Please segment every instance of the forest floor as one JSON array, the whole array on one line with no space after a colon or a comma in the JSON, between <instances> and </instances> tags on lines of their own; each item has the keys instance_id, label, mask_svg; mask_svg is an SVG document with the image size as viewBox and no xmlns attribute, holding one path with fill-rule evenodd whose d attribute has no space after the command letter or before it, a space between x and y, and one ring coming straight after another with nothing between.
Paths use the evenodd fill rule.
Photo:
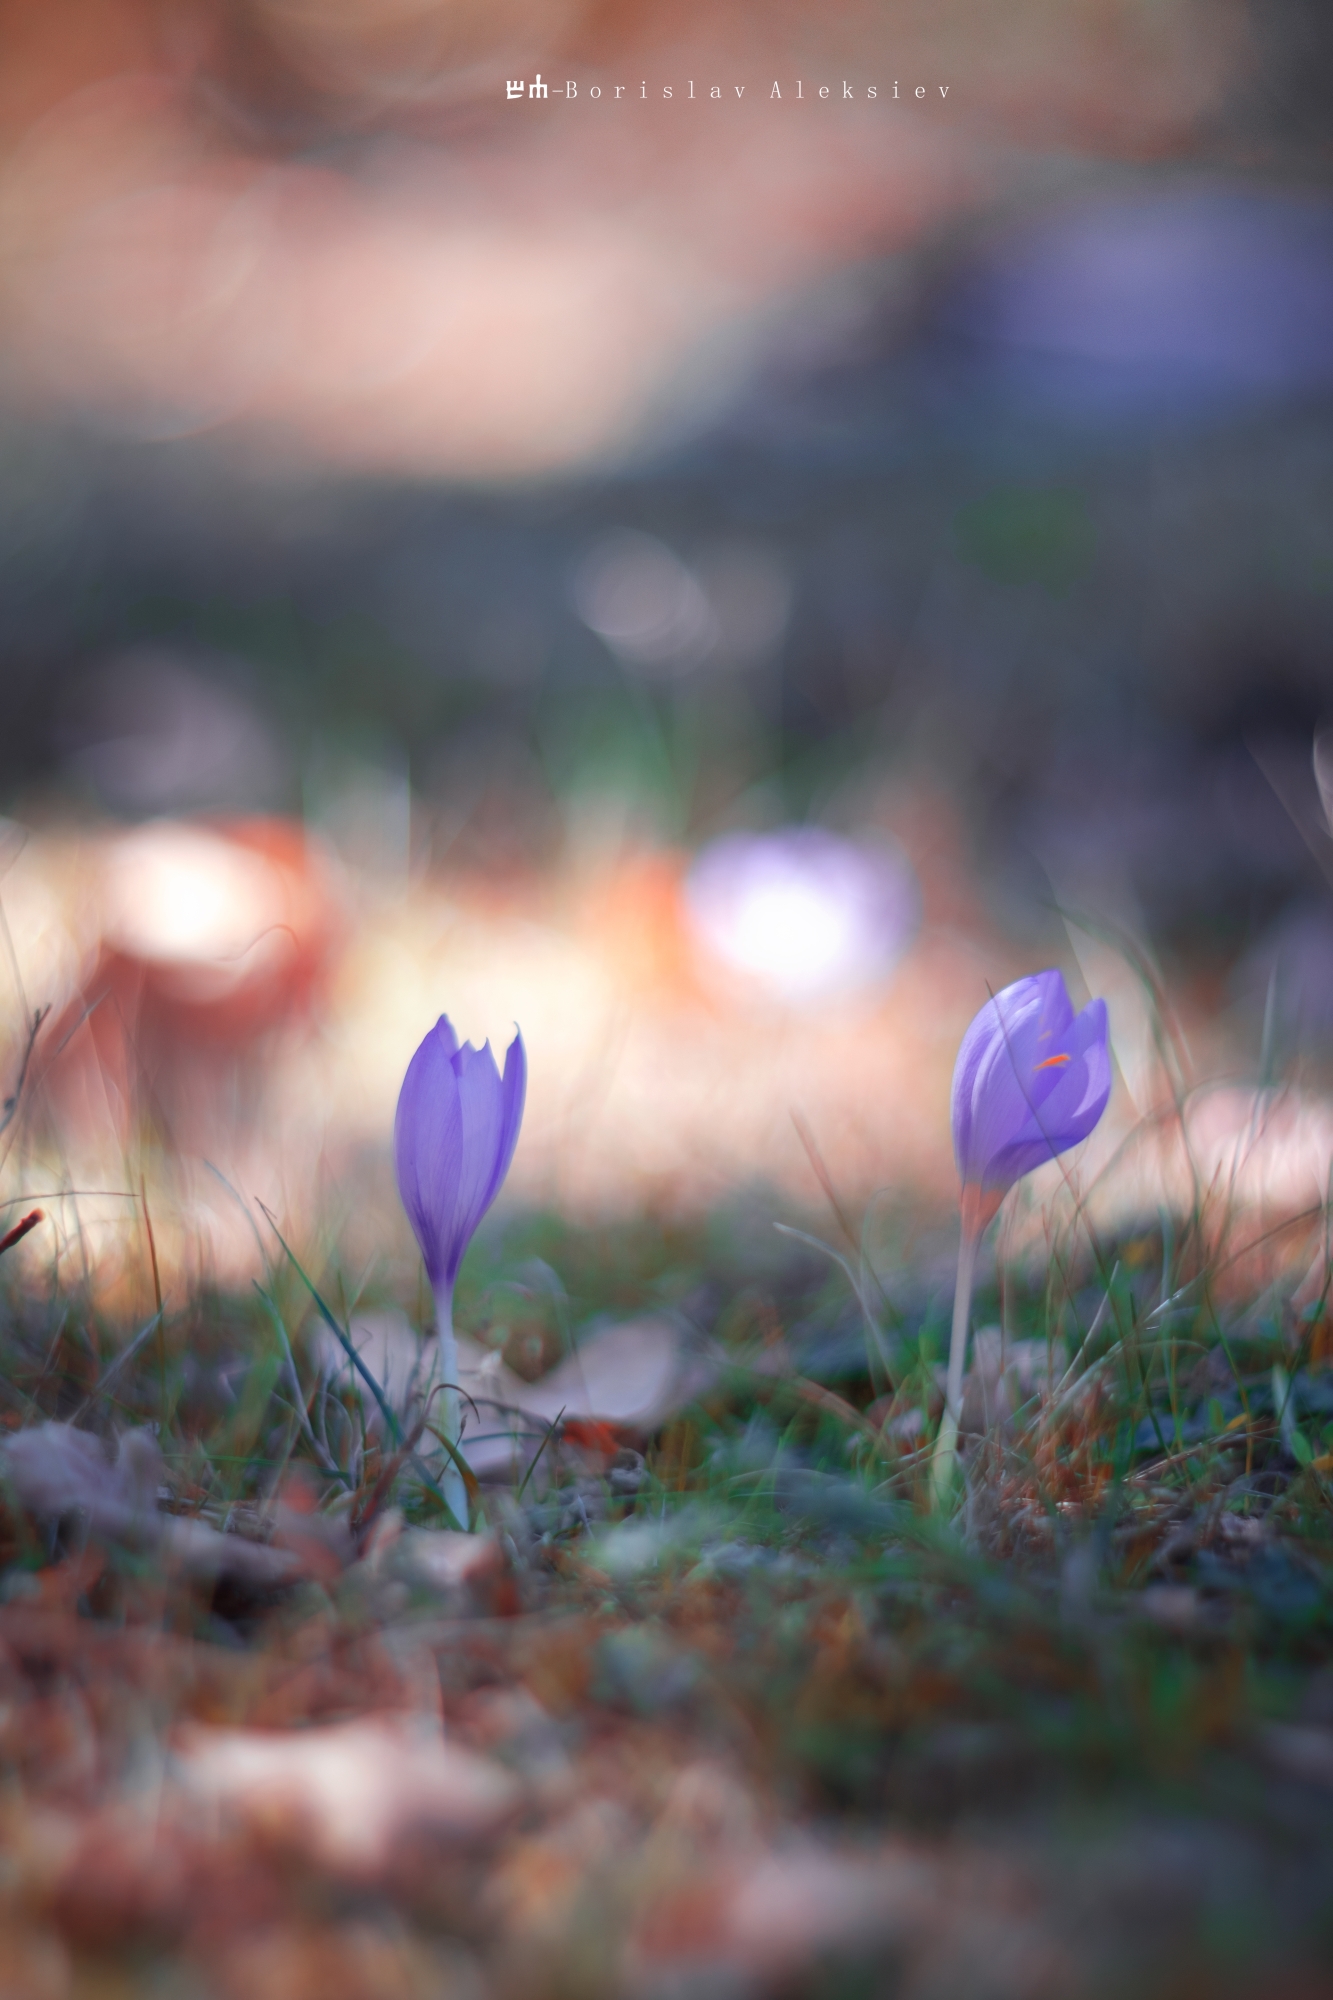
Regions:
<instances>
[{"instance_id":1,"label":"forest floor","mask_svg":"<svg viewBox=\"0 0 1333 2000\"><path fill-rule=\"evenodd\" d=\"M587 1230L542 1215L514 1218L475 1246L458 1306L475 1376L534 1388L581 1355L597 1388L529 1425L513 1461L474 1490L472 1535L443 1526L427 1432L396 1442L338 1336L394 1302L346 1298L331 1258L311 1275L279 1253L251 1296L202 1295L126 1330L77 1293L38 1298L12 1282L5 1304L0 1659L0 1993L8 2000L134 1995L231 1999L661 2000L785 1995L1011 2000L1333 1992L1333 1347L1327 1267L1301 1260L1239 1293L1195 1218L981 1281L960 1472L942 1483L932 1461L950 1297L947 1241L909 1244L889 1285L740 1209L703 1226L640 1221ZM650 1414L615 1382L668 1362Z\"/></svg>"}]
</instances>

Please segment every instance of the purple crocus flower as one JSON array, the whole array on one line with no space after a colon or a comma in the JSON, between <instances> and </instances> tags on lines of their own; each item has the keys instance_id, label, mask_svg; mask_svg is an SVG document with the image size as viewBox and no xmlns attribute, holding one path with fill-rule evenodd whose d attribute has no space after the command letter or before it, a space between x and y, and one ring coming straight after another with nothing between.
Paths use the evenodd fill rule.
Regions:
<instances>
[{"instance_id":1,"label":"purple crocus flower","mask_svg":"<svg viewBox=\"0 0 1333 2000\"><path fill-rule=\"evenodd\" d=\"M512 1159L522 1118L526 1085L526 1053L517 1031L506 1054L502 1076L487 1043L481 1050L459 1042L450 1021L443 1015L419 1046L409 1064L399 1096L394 1131L395 1166L400 1196L420 1247L435 1297L445 1436L456 1446L459 1438L459 1406L452 1306L455 1280L466 1249L502 1185ZM444 1471L444 1497L461 1523L467 1519L466 1493L461 1473L452 1458Z\"/></svg>"},{"instance_id":2,"label":"purple crocus flower","mask_svg":"<svg viewBox=\"0 0 1333 2000\"><path fill-rule=\"evenodd\" d=\"M398 1100L394 1138L398 1188L434 1288L453 1284L467 1246L502 1185L513 1155L522 1118L526 1083L526 1055L519 1033L507 1051L503 1076L498 1071L488 1042L480 1051L467 1042L460 1047L449 1018L443 1015L419 1046L408 1067Z\"/></svg>"},{"instance_id":3,"label":"purple crocus flower","mask_svg":"<svg viewBox=\"0 0 1333 2000\"><path fill-rule=\"evenodd\" d=\"M1106 1003L1097 998L1076 1016L1060 971L1053 969L1015 981L986 1003L965 1032L954 1069L951 1110L955 1155L962 1183L962 1223L944 1419L937 1444L936 1483L940 1491L951 1478L961 1401L971 1295L977 1253L983 1232L1016 1180L1088 1137L1104 1111L1112 1087Z\"/></svg>"},{"instance_id":4,"label":"purple crocus flower","mask_svg":"<svg viewBox=\"0 0 1333 2000\"><path fill-rule=\"evenodd\" d=\"M1038 1166L1083 1140L1097 1124L1108 1100L1111 1080L1106 1003L1097 998L1076 1017L1060 971L1054 969L1016 981L987 1002L968 1027L959 1049L952 1083L952 1121L955 1155L964 1186L1000 1194Z\"/></svg>"}]
</instances>

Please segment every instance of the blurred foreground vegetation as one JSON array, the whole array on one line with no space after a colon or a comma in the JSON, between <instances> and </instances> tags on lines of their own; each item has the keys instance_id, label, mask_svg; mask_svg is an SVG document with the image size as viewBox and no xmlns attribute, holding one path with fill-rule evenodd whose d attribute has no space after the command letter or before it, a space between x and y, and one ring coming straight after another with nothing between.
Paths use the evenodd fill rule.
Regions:
<instances>
[{"instance_id":1,"label":"blurred foreground vegetation","mask_svg":"<svg viewBox=\"0 0 1333 2000\"><path fill-rule=\"evenodd\" d=\"M577 1229L548 1215L517 1216L482 1233L460 1288L459 1327L528 1380L635 1314L653 1313L694 1366L694 1393L649 1435L617 1421L555 1423L522 1476L477 1490L472 1561L440 1526L428 1459L396 1447L364 1382L328 1361L328 1324L388 1307L326 1257L299 1268L277 1248L262 1290L172 1303L141 1330L112 1326L79 1294L7 1296L4 1384L8 1438L72 1421L95 1438L156 1435L162 1509L295 1561L289 1574L205 1573L71 1505L24 1503L9 1459L1 1633L8 1919L25 1992L669 1993L1270 1993L1278 1976L1314 1993L1329 1965L1327 1794L1333 1779L1333 1400L1327 1276L1292 1305L1301 1267L1244 1297L1188 1226L1154 1227L1116 1244L1057 1247L1048 1269L994 1272L978 1294L962 1481L941 1506L929 1479L950 1293L950 1243L901 1219L878 1228L875 1269L828 1225L841 1266L805 1238L774 1232L758 1196L705 1223ZM180 1773L198 1769L197 1732L291 1731L312 1753L357 1718L423 1710L519 1787L498 1819L432 1824L390 1778L344 1775L353 1811L378 1829L348 1863L293 1792L202 1814ZM777 1945L746 1927L767 1870L790 1870ZM158 1743L156 1833L144 1830L143 1757Z\"/></svg>"}]
</instances>

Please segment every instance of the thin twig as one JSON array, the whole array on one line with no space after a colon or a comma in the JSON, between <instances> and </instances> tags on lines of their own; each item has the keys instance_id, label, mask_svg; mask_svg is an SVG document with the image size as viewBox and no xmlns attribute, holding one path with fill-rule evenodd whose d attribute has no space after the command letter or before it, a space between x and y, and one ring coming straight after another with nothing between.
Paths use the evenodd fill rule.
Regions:
<instances>
[{"instance_id":1,"label":"thin twig","mask_svg":"<svg viewBox=\"0 0 1333 2000\"><path fill-rule=\"evenodd\" d=\"M555 1435L565 1413L565 1405L550 1423L525 1473L517 1492L516 1499L520 1502L543 1454Z\"/></svg>"},{"instance_id":2,"label":"thin twig","mask_svg":"<svg viewBox=\"0 0 1333 2000\"><path fill-rule=\"evenodd\" d=\"M37 1207L0 1238L0 1255L17 1244L45 1219L45 1212Z\"/></svg>"},{"instance_id":3,"label":"thin twig","mask_svg":"<svg viewBox=\"0 0 1333 2000\"><path fill-rule=\"evenodd\" d=\"M782 1223L774 1223L777 1232L818 1250L827 1256L842 1269L860 1306L880 1364L890 1388L894 1387L893 1375L885 1348L884 1335L871 1309L862 1284L845 1257L821 1238L793 1226Z\"/></svg>"},{"instance_id":4,"label":"thin twig","mask_svg":"<svg viewBox=\"0 0 1333 2000\"><path fill-rule=\"evenodd\" d=\"M78 1407L69 1421L76 1425L94 1403L100 1399L112 1380L138 1351L160 1324L161 1312L154 1315L140 1330L133 1339L108 1365L95 1386Z\"/></svg>"},{"instance_id":5,"label":"thin twig","mask_svg":"<svg viewBox=\"0 0 1333 2000\"><path fill-rule=\"evenodd\" d=\"M13 1092L0 1103L0 1136L4 1133L16 1117L29 1070L37 1037L43 1024L51 1010L49 1005L44 1005L33 1011L18 1075Z\"/></svg>"},{"instance_id":6,"label":"thin twig","mask_svg":"<svg viewBox=\"0 0 1333 2000\"><path fill-rule=\"evenodd\" d=\"M414 1452L426 1427L424 1411L401 1447L390 1459L377 1478L363 1507L355 1511L350 1524L354 1535L360 1537L364 1534L383 1506L403 1465Z\"/></svg>"},{"instance_id":7,"label":"thin twig","mask_svg":"<svg viewBox=\"0 0 1333 2000\"><path fill-rule=\"evenodd\" d=\"M831 1176L808 1123L801 1112L793 1107L790 1112L792 1122L814 1173L828 1201L830 1208L850 1247L857 1252L860 1247L855 1233L838 1197Z\"/></svg>"}]
</instances>

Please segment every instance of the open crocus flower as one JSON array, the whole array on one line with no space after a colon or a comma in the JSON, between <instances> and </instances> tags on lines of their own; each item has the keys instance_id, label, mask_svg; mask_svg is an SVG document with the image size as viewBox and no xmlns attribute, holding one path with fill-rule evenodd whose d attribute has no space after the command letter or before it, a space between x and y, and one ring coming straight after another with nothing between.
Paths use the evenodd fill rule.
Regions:
<instances>
[{"instance_id":1,"label":"open crocus flower","mask_svg":"<svg viewBox=\"0 0 1333 2000\"><path fill-rule=\"evenodd\" d=\"M516 1032L500 1074L488 1043L479 1051L467 1042L460 1047L452 1024L443 1015L421 1043L408 1066L398 1101L394 1137L396 1174L400 1196L420 1247L435 1296L445 1436L456 1448L459 1436L459 1403L452 1305L455 1280L466 1249L503 1182L511 1162L521 1124L526 1086L526 1057L521 1035ZM466 1492L461 1472L452 1459L445 1470L444 1496L460 1522L467 1522Z\"/></svg>"},{"instance_id":2,"label":"open crocus flower","mask_svg":"<svg viewBox=\"0 0 1333 2000\"><path fill-rule=\"evenodd\" d=\"M952 1120L955 1154L962 1182L962 1230L950 1354L945 1424L941 1432L942 1461L951 1462L957 1431L975 1260L981 1237L1009 1188L1020 1178L1086 1138L1100 1119L1109 1098L1111 1079L1106 1003L1097 998L1076 1016L1060 971L1053 969L1015 981L987 1002L968 1027L959 1049L952 1083Z\"/></svg>"},{"instance_id":3,"label":"open crocus flower","mask_svg":"<svg viewBox=\"0 0 1333 2000\"><path fill-rule=\"evenodd\" d=\"M1000 1195L1028 1172L1081 1141L1097 1125L1108 1099L1111 1082L1106 1004L1098 998L1075 1016L1061 973L1053 969L1015 982L986 1003L971 1023L960 1045L952 1083L952 1120L955 1154L963 1185Z\"/></svg>"}]
</instances>

